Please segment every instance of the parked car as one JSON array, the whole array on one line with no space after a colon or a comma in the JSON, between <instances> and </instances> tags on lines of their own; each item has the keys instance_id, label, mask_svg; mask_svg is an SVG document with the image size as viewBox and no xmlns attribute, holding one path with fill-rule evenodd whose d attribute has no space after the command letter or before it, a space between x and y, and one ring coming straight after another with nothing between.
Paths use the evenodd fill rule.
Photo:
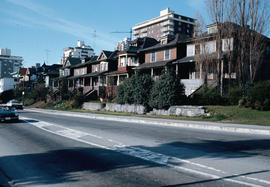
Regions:
<instances>
[{"instance_id":1,"label":"parked car","mask_svg":"<svg viewBox=\"0 0 270 187\"><path fill-rule=\"evenodd\" d=\"M20 101L15 100L11 100L7 102L6 106L15 108L16 109L23 109L23 107L22 103L18 102Z\"/></svg>"},{"instance_id":2,"label":"parked car","mask_svg":"<svg viewBox=\"0 0 270 187\"><path fill-rule=\"evenodd\" d=\"M6 121L13 121L17 122L19 119L19 115L17 111L13 109L8 107L0 106L0 120L1 122Z\"/></svg>"}]
</instances>

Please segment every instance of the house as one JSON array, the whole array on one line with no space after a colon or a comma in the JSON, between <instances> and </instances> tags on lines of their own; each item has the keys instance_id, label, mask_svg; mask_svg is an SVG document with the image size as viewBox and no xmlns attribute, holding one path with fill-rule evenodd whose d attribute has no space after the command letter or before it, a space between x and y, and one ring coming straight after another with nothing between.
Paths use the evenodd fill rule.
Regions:
<instances>
[{"instance_id":1,"label":"house","mask_svg":"<svg viewBox=\"0 0 270 187\"><path fill-rule=\"evenodd\" d=\"M90 77L90 85L92 88L92 89L96 91L98 96L103 97L105 97L106 93L106 87L108 82L107 78L106 73L117 71L118 66L118 62L117 57L118 51L109 51L103 50L98 57L97 60L91 63L92 69L91 73L86 76Z\"/></svg>"},{"instance_id":2,"label":"house","mask_svg":"<svg viewBox=\"0 0 270 187\"><path fill-rule=\"evenodd\" d=\"M227 22L222 26L223 32L222 38L219 41L217 38L218 27L217 23L212 24L207 26L207 32L193 38L187 39L185 42L186 49L185 50L186 54L185 57L173 62L176 67L176 72L181 80L185 87L185 94L189 96L197 90L205 83L210 87L215 87L218 83L219 77L223 85L230 84L237 81L237 78L239 74L237 71L237 66L236 61L239 55L238 51L239 47L238 39L235 31L242 28L240 26L232 23ZM268 46L266 47L266 51L261 64L258 69L257 80L263 80L269 78L270 70L270 59L270 45L269 38L265 38L268 42ZM226 33L227 29L228 30L232 28L236 30L227 34ZM220 68L216 66L220 60ZM249 67L248 60L246 66ZM267 68L261 68L263 67L269 67Z\"/></svg>"},{"instance_id":3,"label":"house","mask_svg":"<svg viewBox=\"0 0 270 187\"><path fill-rule=\"evenodd\" d=\"M116 71L112 71L105 73L107 85L106 91L106 95L109 95L110 97L114 97L116 93L116 87L125 79L131 76L135 73L134 68L139 66L140 62L144 62L144 53L139 51L157 44L158 42L153 38L145 37L143 38L138 38L130 42L128 46L127 46L117 53L117 57L118 61L117 65L117 69Z\"/></svg>"},{"instance_id":4,"label":"house","mask_svg":"<svg viewBox=\"0 0 270 187\"><path fill-rule=\"evenodd\" d=\"M145 49L140 50L140 52L144 52L145 60L142 64L135 68L133 69L139 70L145 73L150 74L153 78L155 80L161 75L162 71L166 69L166 67L171 66L172 66L172 62L173 62L185 56L185 49L186 51L185 45L186 44L182 42L187 38L187 36L178 34L174 36L175 37L169 36L165 37L157 44L151 47L149 47Z\"/></svg>"},{"instance_id":5,"label":"house","mask_svg":"<svg viewBox=\"0 0 270 187\"><path fill-rule=\"evenodd\" d=\"M59 77L54 79L53 80L53 87L54 89L58 89L61 84L68 84L67 79L69 77L73 76L74 70L73 72L73 67L81 63L81 59L79 58L68 57L64 63L63 64L61 68L59 68Z\"/></svg>"},{"instance_id":6,"label":"house","mask_svg":"<svg viewBox=\"0 0 270 187\"><path fill-rule=\"evenodd\" d=\"M72 66L73 72L73 76L68 77L68 87L69 91L73 91L75 89L80 90L84 93L82 94L87 94L88 92L92 90L92 88L90 85L90 77L89 75L92 71L92 67L91 63L97 60L97 56L91 56L91 57L83 59L80 64L74 65Z\"/></svg>"}]
</instances>

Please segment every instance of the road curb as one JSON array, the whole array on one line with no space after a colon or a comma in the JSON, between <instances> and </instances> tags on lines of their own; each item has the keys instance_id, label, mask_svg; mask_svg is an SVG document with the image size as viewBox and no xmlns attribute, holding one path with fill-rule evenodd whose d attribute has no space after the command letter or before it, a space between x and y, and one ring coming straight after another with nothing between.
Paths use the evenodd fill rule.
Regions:
<instances>
[{"instance_id":1,"label":"road curb","mask_svg":"<svg viewBox=\"0 0 270 187\"><path fill-rule=\"evenodd\" d=\"M118 116L116 117L109 115L104 114L100 115L99 114L81 113L72 112L64 113L62 113L66 111L58 111L42 109L24 109L27 111L40 112L65 116L81 117L91 119L103 120L112 121L116 121L130 123L135 123L144 124L155 125L173 127L179 127L197 129L216 131L222 131L240 133L250 134L265 135L270 135L270 127L269 129L247 128L239 127L239 124L234 124L226 125L228 124L217 125L213 125L213 123L209 122L209 124L202 124L198 122L196 125L196 121L192 121L192 123L177 121L173 122L169 120L168 121L164 120L160 121L154 119L148 118L146 118L136 119L124 116Z\"/></svg>"}]
</instances>

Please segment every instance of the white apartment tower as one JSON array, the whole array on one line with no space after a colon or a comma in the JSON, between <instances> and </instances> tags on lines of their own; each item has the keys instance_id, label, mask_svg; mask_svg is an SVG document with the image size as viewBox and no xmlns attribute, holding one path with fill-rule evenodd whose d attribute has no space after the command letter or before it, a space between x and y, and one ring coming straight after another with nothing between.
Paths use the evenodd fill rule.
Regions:
<instances>
[{"instance_id":1,"label":"white apartment tower","mask_svg":"<svg viewBox=\"0 0 270 187\"><path fill-rule=\"evenodd\" d=\"M163 38L167 36L174 35L178 33L186 35L190 37L192 37L194 30L195 22L196 20L192 18L176 14L174 14L176 13L168 8L167 9L160 11L160 16L143 22L135 25L132 29L133 29L134 37L137 38L146 37L150 37L154 38L159 41Z\"/></svg>"},{"instance_id":2,"label":"white apartment tower","mask_svg":"<svg viewBox=\"0 0 270 187\"><path fill-rule=\"evenodd\" d=\"M63 57L61 61L62 65L65 62L68 57L78 58L83 59L89 57L91 57L95 55L94 50L89 46L85 45L84 41L77 40L77 46L75 47L69 47L64 49L64 52Z\"/></svg>"},{"instance_id":3,"label":"white apartment tower","mask_svg":"<svg viewBox=\"0 0 270 187\"><path fill-rule=\"evenodd\" d=\"M12 73L19 72L20 68L22 64L23 58L19 56L11 56L11 50L9 49L3 48L5 49L0 49L0 78L8 78L12 77L11 74Z\"/></svg>"}]
</instances>

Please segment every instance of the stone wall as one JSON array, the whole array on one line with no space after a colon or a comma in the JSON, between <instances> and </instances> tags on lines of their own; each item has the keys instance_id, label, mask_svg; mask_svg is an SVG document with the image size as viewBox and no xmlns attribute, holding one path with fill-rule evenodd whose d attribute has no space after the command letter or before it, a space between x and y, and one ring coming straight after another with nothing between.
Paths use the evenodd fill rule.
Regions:
<instances>
[{"instance_id":1,"label":"stone wall","mask_svg":"<svg viewBox=\"0 0 270 187\"><path fill-rule=\"evenodd\" d=\"M86 110L102 110L105 106L105 104L103 103L98 103L88 102L84 102L82 108Z\"/></svg>"},{"instance_id":2,"label":"stone wall","mask_svg":"<svg viewBox=\"0 0 270 187\"><path fill-rule=\"evenodd\" d=\"M200 106L172 106L167 110L161 110L153 109L153 111L151 111L151 114L156 115L163 115L170 116L168 115L175 116L187 116L191 117L203 115L205 114L205 110L204 107Z\"/></svg>"},{"instance_id":3,"label":"stone wall","mask_svg":"<svg viewBox=\"0 0 270 187\"><path fill-rule=\"evenodd\" d=\"M133 113L140 114L144 114L145 112L145 107L141 105L135 105L123 104L125 105L111 103L107 103L105 109L106 111L119 112Z\"/></svg>"}]
</instances>

